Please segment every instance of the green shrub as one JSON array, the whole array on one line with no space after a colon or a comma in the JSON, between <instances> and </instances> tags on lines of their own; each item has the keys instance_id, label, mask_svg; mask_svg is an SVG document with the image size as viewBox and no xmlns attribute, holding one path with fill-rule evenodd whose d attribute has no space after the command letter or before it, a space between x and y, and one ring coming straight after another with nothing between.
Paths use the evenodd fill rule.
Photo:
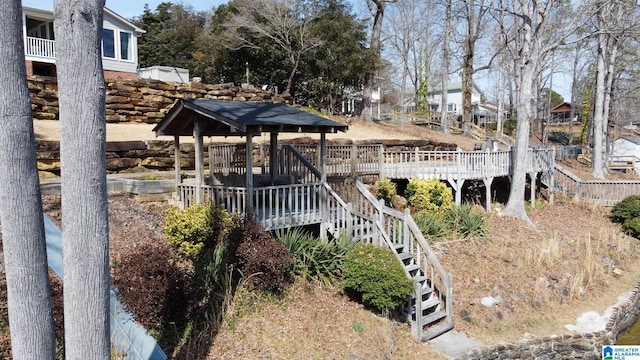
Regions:
<instances>
[{"instance_id":1,"label":"green shrub","mask_svg":"<svg viewBox=\"0 0 640 360\"><path fill-rule=\"evenodd\" d=\"M243 278L260 290L279 292L284 289L285 285L291 282L292 278L295 260L293 256L281 242L273 238L255 222L250 220L246 220L241 232L236 234L237 247L235 253Z\"/></svg>"},{"instance_id":2,"label":"green shrub","mask_svg":"<svg viewBox=\"0 0 640 360\"><path fill-rule=\"evenodd\" d=\"M384 200L387 206L392 206L397 195L397 191L396 184L388 180L383 180L385 181L378 182L376 186L376 198Z\"/></svg>"},{"instance_id":3,"label":"green shrub","mask_svg":"<svg viewBox=\"0 0 640 360\"><path fill-rule=\"evenodd\" d=\"M214 301L219 300L225 301L230 296L234 283L234 265L228 253L228 249L222 244L218 244L213 250L201 257L193 263L194 267L194 281L202 288L209 299Z\"/></svg>"},{"instance_id":4,"label":"green shrub","mask_svg":"<svg viewBox=\"0 0 640 360\"><path fill-rule=\"evenodd\" d=\"M628 197L627 197L618 203L612 208L611 213L611 220L616 223L624 224L628 220L640 217L640 195L633 195Z\"/></svg>"},{"instance_id":5,"label":"green shrub","mask_svg":"<svg viewBox=\"0 0 640 360\"><path fill-rule=\"evenodd\" d=\"M485 213L477 211L469 204L464 204L458 207L454 207L448 210L445 215L445 220L461 237L466 238L480 236L484 236L488 233L487 218Z\"/></svg>"},{"instance_id":6,"label":"green shrub","mask_svg":"<svg viewBox=\"0 0 640 360\"><path fill-rule=\"evenodd\" d=\"M389 249L361 243L357 245L347 253L343 267L343 288L354 291L362 296L362 301L365 305L381 311L385 311L396 308L406 302L414 291L413 281L408 279L401 264Z\"/></svg>"},{"instance_id":7,"label":"green shrub","mask_svg":"<svg viewBox=\"0 0 640 360\"><path fill-rule=\"evenodd\" d=\"M333 283L334 280L341 277L341 268L346 254L353 244L350 238L344 234L338 237L326 241L316 238L301 228L295 228L291 229L277 229L274 234L277 239L281 241L284 245L295 258L294 273L307 279L319 280L327 284Z\"/></svg>"},{"instance_id":8,"label":"green shrub","mask_svg":"<svg viewBox=\"0 0 640 360\"><path fill-rule=\"evenodd\" d=\"M435 179L414 179L409 180L405 193L409 206L415 211L420 211L424 210L440 214L443 214L445 211L453 206L453 199L452 190L439 180Z\"/></svg>"},{"instance_id":9,"label":"green shrub","mask_svg":"<svg viewBox=\"0 0 640 360\"><path fill-rule=\"evenodd\" d=\"M640 217L634 217L636 218L627 219L623 224L623 228L625 232L632 236L636 238L640 238Z\"/></svg>"},{"instance_id":10,"label":"green shrub","mask_svg":"<svg viewBox=\"0 0 640 360\"><path fill-rule=\"evenodd\" d=\"M184 210L174 208L170 208L166 214L166 220L163 230L167 235L167 241L169 245L175 249L182 255L189 259L194 260L215 248L216 244L221 241L238 222L238 218L230 215L222 208L217 208L211 203L203 203L191 206Z\"/></svg>"},{"instance_id":11,"label":"green shrub","mask_svg":"<svg viewBox=\"0 0 640 360\"><path fill-rule=\"evenodd\" d=\"M414 220L419 229L426 239L431 240L437 240L444 239L451 230L450 225L445 221L443 217L433 213L425 211L421 211L413 215Z\"/></svg>"},{"instance_id":12,"label":"green shrub","mask_svg":"<svg viewBox=\"0 0 640 360\"><path fill-rule=\"evenodd\" d=\"M503 129L505 134L510 135L512 135L515 131L517 127L517 121L514 119L507 119L504 124Z\"/></svg>"}]
</instances>

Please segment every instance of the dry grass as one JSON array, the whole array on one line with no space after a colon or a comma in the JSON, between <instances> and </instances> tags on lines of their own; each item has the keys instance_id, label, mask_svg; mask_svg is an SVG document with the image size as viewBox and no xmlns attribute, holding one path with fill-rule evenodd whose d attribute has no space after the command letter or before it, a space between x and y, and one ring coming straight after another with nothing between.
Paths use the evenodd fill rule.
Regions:
<instances>
[{"instance_id":1,"label":"dry grass","mask_svg":"<svg viewBox=\"0 0 640 360\"><path fill-rule=\"evenodd\" d=\"M530 215L535 226L513 219L500 217L495 213L491 214L490 225L492 229L490 238L485 243L450 243L441 257L442 264L454 274L454 304L456 311L454 318L457 329L490 344L508 340L514 341L526 333L542 336L567 332L563 325L574 323L577 316L588 310L602 311L613 303L616 296L630 289L640 276L640 272L635 265L639 257L638 240L624 235L619 228L609 221L606 209L570 201L564 201L535 210ZM480 304L480 299L486 296L503 299L501 303L491 308L487 308ZM622 274L616 276L614 268Z\"/></svg>"},{"instance_id":2,"label":"dry grass","mask_svg":"<svg viewBox=\"0 0 640 360\"><path fill-rule=\"evenodd\" d=\"M409 324L395 322L366 310L360 304L350 301L335 288L329 288L322 285L298 282L288 292L284 298L266 300L242 289L237 295L211 348L209 359L265 358L272 359L344 359L348 358L371 359L445 359L443 355L411 337Z\"/></svg>"}]
</instances>

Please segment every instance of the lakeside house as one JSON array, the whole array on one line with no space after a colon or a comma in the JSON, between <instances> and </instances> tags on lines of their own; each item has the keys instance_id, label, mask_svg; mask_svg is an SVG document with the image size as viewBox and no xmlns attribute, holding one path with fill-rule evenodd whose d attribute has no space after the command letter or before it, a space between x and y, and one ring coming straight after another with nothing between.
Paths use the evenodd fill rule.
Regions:
<instances>
[{"instance_id":1,"label":"lakeside house","mask_svg":"<svg viewBox=\"0 0 640 360\"><path fill-rule=\"evenodd\" d=\"M105 7L103 15L102 54L104 72L107 79L114 79L133 80L138 78L138 51L137 38L145 31L111 10ZM25 59L28 76L38 75L55 76L56 48L53 22L54 18L53 11L27 7L23 7L22 15L23 21L23 34L25 50Z\"/></svg>"}]
</instances>

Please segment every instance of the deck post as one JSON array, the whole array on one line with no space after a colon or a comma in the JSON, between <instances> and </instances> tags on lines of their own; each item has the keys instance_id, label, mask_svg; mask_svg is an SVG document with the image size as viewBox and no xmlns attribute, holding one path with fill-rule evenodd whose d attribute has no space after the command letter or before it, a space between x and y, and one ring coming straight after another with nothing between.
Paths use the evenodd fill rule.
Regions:
<instances>
[{"instance_id":1,"label":"deck post","mask_svg":"<svg viewBox=\"0 0 640 360\"><path fill-rule=\"evenodd\" d=\"M453 188L455 192L455 202L456 206L460 206L461 205L462 193L462 188L464 184L465 180L466 179L459 179L457 180L451 177L450 176L447 180Z\"/></svg>"},{"instance_id":2,"label":"deck post","mask_svg":"<svg viewBox=\"0 0 640 360\"><path fill-rule=\"evenodd\" d=\"M270 180L270 184L273 185L275 184L276 174L278 170L277 146L278 141L277 136L278 138L278 133L274 131L270 133L270 149L269 162Z\"/></svg>"},{"instance_id":3,"label":"deck post","mask_svg":"<svg viewBox=\"0 0 640 360\"><path fill-rule=\"evenodd\" d=\"M530 182L530 197L531 209L535 208L536 196L536 190L537 172L531 172L530 174L529 172Z\"/></svg>"},{"instance_id":4,"label":"deck post","mask_svg":"<svg viewBox=\"0 0 640 360\"><path fill-rule=\"evenodd\" d=\"M354 179L357 174L357 163L358 159L357 154L357 146L356 144L352 144L351 149L351 175Z\"/></svg>"},{"instance_id":5,"label":"deck post","mask_svg":"<svg viewBox=\"0 0 640 360\"><path fill-rule=\"evenodd\" d=\"M200 120L194 120L193 134L195 141L195 178L196 180L195 203L198 204L202 202L202 197L203 175L203 139L201 133L201 124Z\"/></svg>"},{"instance_id":6,"label":"deck post","mask_svg":"<svg viewBox=\"0 0 640 360\"><path fill-rule=\"evenodd\" d=\"M178 185L182 183L181 172L180 139L179 141L180 138L178 134L174 135L174 159L175 173L176 185Z\"/></svg>"},{"instance_id":7,"label":"deck post","mask_svg":"<svg viewBox=\"0 0 640 360\"><path fill-rule=\"evenodd\" d=\"M321 183L320 200L321 222L320 228L321 232L320 236L322 240L327 238L328 205L328 197L327 190L325 186L327 182L327 163L326 140L326 133L321 131L320 136L320 153L321 175Z\"/></svg>"},{"instance_id":8,"label":"deck post","mask_svg":"<svg viewBox=\"0 0 640 360\"><path fill-rule=\"evenodd\" d=\"M321 181L322 183L326 183L327 179L327 152L326 137L326 133L321 131L320 136L320 155Z\"/></svg>"},{"instance_id":9,"label":"deck post","mask_svg":"<svg viewBox=\"0 0 640 360\"><path fill-rule=\"evenodd\" d=\"M379 155L378 153L379 161L378 159L379 165L378 163L379 169L379 177L381 181L385 181L386 174L384 170L384 147L381 143L378 148Z\"/></svg>"},{"instance_id":10,"label":"deck post","mask_svg":"<svg viewBox=\"0 0 640 360\"><path fill-rule=\"evenodd\" d=\"M253 165L252 161L253 149L253 145L252 141L253 133L247 129L246 138L246 175L246 211L251 213L254 209L253 188ZM262 219L256 219L257 222Z\"/></svg>"},{"instance_id":11,"label":"deck post","mask_svg":"<svg viewBox=\"0 0 640 360\"><path fill-rule=\"evenodd\" d=\"M491 186L494 179L495 178L492 177L488 178L483 178L483 182L485 187L486 192L485 197L485 208L486 212L490 212L491 210L491 200L492 202L491 195Z\"/></svg>"}]
</instances>

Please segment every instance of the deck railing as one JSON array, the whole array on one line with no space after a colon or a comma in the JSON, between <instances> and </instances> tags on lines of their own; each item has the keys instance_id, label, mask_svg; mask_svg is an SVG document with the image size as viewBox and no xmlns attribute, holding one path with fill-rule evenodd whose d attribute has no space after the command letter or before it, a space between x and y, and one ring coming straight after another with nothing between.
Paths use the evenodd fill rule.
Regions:
<instances>
[{"instance_id":1,"label":"deck railing","mask_svg":"<svg viewBox=\"0 0 640 360\"><path fill-rule=\"evenodd\" d=\"M299 184L253 188L253 209L247 209L247 189L243 187L231 187L219 185L202 185L202 201L209 201L216 205L224 208L230 213L237 213L244 217L249 213L253 214L256 220L263 228L270 230L278 227L299 226L318 223L322 220L320 197L323 190L321 183ZM185 208L196 203L196 184L179 184L178 189Z\"/></svg>"},{"instance_id":2,"label":"deck railing","mask_svg":"<svg viewBox=\"0 0 640 360\"><path fill-rule=\"evenodd\" d=\"M421 151L417 148L413 151L384 151L384 176L390 178L409 178L413 177L424 178L434 178L443 180L451 178L456 179L479 179L493 177L507 176L511 174L512 151ZM554 161L553 154L553 149L529 149L527 160L527 172L550 172L553 168Z\"/></svg>"},{"instance_id":3,"label":"deck railing","mask_svg":"<svg viewBox=\"0 0 640 360\"><path fill-rule=\"evenodd\" d=\"M25 54L28 56L36 56L50 58L55 58L55 41L47 39L32 37L26 37L26 45Z\"/></svg>"},{"instance_id":4,"label":"deck railing","mask_svg":"<svg viewBox=\"0 0 640 360\"><path fill-rule=\"evenodd\" d=\"M628 196L640 194L640 180L583 180L571 173L566 169L555 163L555 172L554 174L556 186L556 190L581 199L591 203L606 206L613 206Z\"/></svg>"}]
</instances>

